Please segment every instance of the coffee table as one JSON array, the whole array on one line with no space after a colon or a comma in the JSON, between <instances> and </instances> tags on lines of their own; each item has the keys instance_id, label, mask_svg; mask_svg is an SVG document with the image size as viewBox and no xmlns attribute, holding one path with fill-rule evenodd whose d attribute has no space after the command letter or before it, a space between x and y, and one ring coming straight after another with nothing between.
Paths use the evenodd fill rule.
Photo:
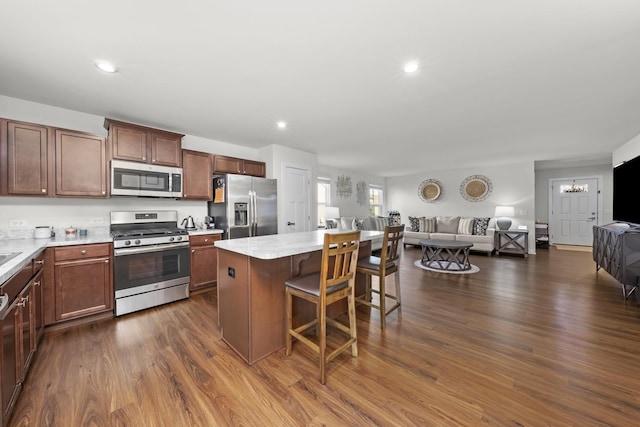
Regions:
<instances>
[{"instance_id":1,"label":"coffee table","mask_svg":"<svg viewBox=\"0 0 640 427\"><path fill-rule=\"evenodd\" d=\"M421 263L425 266L434 269L445 271L463 271L470 270L472 267L469 261L469 251L473 244L466 242L444 240L426 239L418 242L422 247L423 254Z\"/></svg>"}]
</instances>

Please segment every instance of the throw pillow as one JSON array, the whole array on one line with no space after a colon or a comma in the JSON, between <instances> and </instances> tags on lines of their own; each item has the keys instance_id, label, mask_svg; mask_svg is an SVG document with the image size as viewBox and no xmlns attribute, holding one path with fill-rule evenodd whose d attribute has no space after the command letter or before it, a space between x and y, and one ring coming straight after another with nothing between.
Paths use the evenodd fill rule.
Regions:
<instances>
[{"instance_id":1,"label":"throw pillow","mask_svg":"<svg viewBox=\"0 0 640 427\"><path fill-rule=\"evenodd\" d=\"M353 228L356 230L365 230L365 219L363 218L354 218L353 224Z\"/></svg>"},{"instance_id":2,"label":"throw pillow","mask_svg":"<svg viewBox=\"0 0 640 427\"><path fill-rule=\"evenodd\" d=\"M474 218L473 229L473 235L486 235L490 219L489 217L484 217L482 218Z\"/></svg>"},{"instance_id":3,"label":"throw pillow","mask_svg":"<svg viewBox=\"0 0 640 427\"><path fill-rule=\"evenodd\" d=\"M437 222L436 229L438 233L447 233L456 234L458 230L458 226L460 218L459 216L453 217L445 217L437 216Z\"/></svg>"},{"instance_id":4,"label":"throw pillow","mask_svg":"<svg viewBox=\"0 0 640 427\"><path fill-rule=\"evenodd\" d=\"M472 217L461 217L459 222L457 235L458 234L463 235L471 235L473 231L474 222L474 218Z\"/></svg>"},{"instance_id":5,"label":"throw pillow","mask_svg":"<svg viewBox=\"0 0 640 427\"><path fill-rule=\"evenodd\" d=\"M375 230L382 231L384 231L385 228L388 224L388 218L386 217L381 217L379 216L375 218L374 219L376 225Z\"/></svg>"},{"instance_id":6,"label":"throw pillow","mask_svg":"<svg viewBox=\"0 0 640 427\"><path fill-rule=\"evenodd\" d=\"M337 227L341 230L351 230L353 229L353 225L354 217L340 217L339 220L339 227Z\"/></svg>"},{"instance_id":7,"label":"throw pillow","mask_svg":"<svg viewBox=\"0 0 640 427\"><path fill-rule=\"evenodd\" d=\"M436 231L436 218L434 217L422 217L420 218L419 219L419 232L432 233Z\"/></svg>"},{"instance_id":8,"label":"throw pillow","mask_svg":"<svg viewBox=\"0 0 640 427\"><path fill-rule=\"evenodd\" d=\"M410 228L410 229L412 232L416 232L420 231L420 219L422 218L409 216Z\"/></svg>"}]
</instances>

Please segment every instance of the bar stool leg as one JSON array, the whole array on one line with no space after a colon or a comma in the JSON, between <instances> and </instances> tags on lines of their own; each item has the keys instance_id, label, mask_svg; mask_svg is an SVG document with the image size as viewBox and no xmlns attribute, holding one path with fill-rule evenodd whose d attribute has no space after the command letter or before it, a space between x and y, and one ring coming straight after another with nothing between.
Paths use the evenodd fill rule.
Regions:
<instances>
[{"instance_id":1,"label":"bar stool leg","mask_svg":"<svg viewBox=\"0 0 640 427\"><path fill-rule=\"evenodd\" d=\"M385 278L382 274L379 277L379 286L380 308L381 324L381 328L383 331L386 327L386 299Z\"/></svg>"},{"instance_id":2,"label":"bar stool leg","mask_svg":"<svg viewBox=\"0 0 640 427\"><path fill-rule=\"evenodd\" d=\"M394 277L395 279L396 297L396 301L398 305L398 313L402 313L401 312L402 307L401 302L400 279L400 273L398 268L395 273Z\"/></svg>"}]
</instances>

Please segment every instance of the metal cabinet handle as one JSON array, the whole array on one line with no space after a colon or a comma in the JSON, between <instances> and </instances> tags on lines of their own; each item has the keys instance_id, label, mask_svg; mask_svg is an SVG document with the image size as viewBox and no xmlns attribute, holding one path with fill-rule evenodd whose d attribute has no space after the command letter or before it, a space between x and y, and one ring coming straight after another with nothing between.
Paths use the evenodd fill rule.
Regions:
<instances>
[{"instance_id":1,"label":"metal cabinet handle","mask_svg":"<svg viewBox=\"0 0 640 427\"><path fill-rule=\"evenodd\" d=\"M295 223L291 222L287 222L287 225L290 226L291 225L295 225Z\"/></svg>"},{"instance_id":2,"label":"metal cabinet handle","mask_svg":"<svg viewBox=\"0 0 640 427\"><path fill-rule=\"evenodd\" d=\"M108 258L106 261L105 259L105 263L109 263L109 262Z\"/></svg>"},{"instance_id":3,"label":"metal cabinet handle","mask_svg":"<svg viewBox=\"0 0 640 427\"><path fill-rule=\"evenodd\" d=\"M208 241L208 239L204 239L204 242L207 243Z\"/></svg>"},{"instance_id":4,"label":"metal cabinet handle","mask_svg":"<svg viewBox=\"0 0 640 427\"><path fill-rule=\"evenodd\" d=\"M193 248L191 252L194 253L195 253L195 250Z\"/></svg>"},{"instance_id":5,"label":"metal cabinet handle","mask_svg":"<svg viewBox=\"0 0 640 427\"><path fill-rule=\"evenodd\" d=\"M37 281L32 284L35 286L39 286L41 285L41 281Z\"/></svg>"},{"instance_id":6,"label":"metal cabinet handle","mask_svg":"<svg viewBox=\"0 0 640 427\"><path fill-rule=\"evenodd\" d=\"M43 260L37 260L36 259L35 264L43 264L46 262Z\"/></svg>"},{"instance_id":7,"label":"metal cabinet handle","mask_svg":"<svg viewBox=\"0 0 640 427\"><path fill-rule=\"evenodd\" d=\"M42 194L43 193L46 193L46 189L41 189Z\"/></svg>"},{"instance_id":8,"label":"metal cabinet handle","mask_svg":"<svg viewBox=\"0 0 640 427\"><path fill-rule=\"evenodd\" d=\"M81 253L83 255L85 255L87 253L86 250L81 250L80 254Z\"/></svg>"}]
</instances>

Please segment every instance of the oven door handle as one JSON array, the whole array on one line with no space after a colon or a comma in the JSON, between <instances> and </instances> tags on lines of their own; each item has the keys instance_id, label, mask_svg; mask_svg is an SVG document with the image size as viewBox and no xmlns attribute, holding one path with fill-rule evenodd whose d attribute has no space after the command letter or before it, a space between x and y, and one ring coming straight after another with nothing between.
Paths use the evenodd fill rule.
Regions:
<instances>
[{"instance_id":1,"label":"oven door handle","mask_svg":"<svg viewBox=\"0 0 640 427\"><path fill-rule=\"evenodd\" d=\"M149 246L145 247L125 248L114 249L114 256L122 256L127 255L147 253L158 252L170 249L181 248L185 248L189 246L189 242L184 242L180 243L168 244Z\"/></svg>"}]
</instances>

